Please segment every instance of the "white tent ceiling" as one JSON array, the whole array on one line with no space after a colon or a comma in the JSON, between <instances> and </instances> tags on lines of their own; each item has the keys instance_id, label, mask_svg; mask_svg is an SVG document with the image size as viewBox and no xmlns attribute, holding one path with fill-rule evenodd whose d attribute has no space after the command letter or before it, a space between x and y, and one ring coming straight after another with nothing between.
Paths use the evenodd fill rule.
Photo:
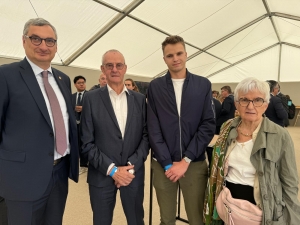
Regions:
<instances>
[{"instance_id":1,"label":"white tent ceiling","mask_svg":"<svg viewBox=\"0 0 300 225\"><path fill-rule=\"evenodd\" d=\"M161 42L169 35L180 35L185 39L188 56L187 68L192 72L209 78L214 83L237 82L248 76L254 76L264 80L271 79L287 82L300 81L300 0L172 0L65 0L0 0L0 57L7 58L21 59L25 56L21 41L21 37L24 24L29 18L42 17L51 22L56 28L58 32L58 52L53 60L55 64L82 68L99 69L102 54L110 49L118 49L124 54L128 67L127 74L152 78L164 75L167 68L162 59Z\"/></svg>"}]
</instances>

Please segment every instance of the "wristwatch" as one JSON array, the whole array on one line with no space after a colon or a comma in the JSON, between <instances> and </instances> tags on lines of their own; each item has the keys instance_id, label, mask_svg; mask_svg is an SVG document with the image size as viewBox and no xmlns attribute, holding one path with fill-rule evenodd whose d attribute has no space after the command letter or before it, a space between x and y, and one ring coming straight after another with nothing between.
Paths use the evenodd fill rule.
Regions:
<instances>
[{"instance_id":1,"label":"wristwatch","mask_svg":"<svg viewBox=\"0 0 300 225\"><path fill-rule=\"evenodd\" d=\"M189 158L185 156L183 159L186 161L184 162L190 163L192 160Z\"/></svg>"}]
</instances>

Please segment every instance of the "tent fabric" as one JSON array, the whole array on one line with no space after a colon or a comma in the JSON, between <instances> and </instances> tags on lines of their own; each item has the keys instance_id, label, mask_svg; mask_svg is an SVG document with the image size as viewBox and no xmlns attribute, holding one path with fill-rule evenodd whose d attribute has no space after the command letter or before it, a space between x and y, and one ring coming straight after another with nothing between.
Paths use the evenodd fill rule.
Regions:
<instances>
[{"instance_id":1,"label":"tent fabric","mask_svg":"<svg viewBox=\"0 0 300 225\"><path fill-rule=\"evenodd\" d=\"M92 69L99 69L103 54L110 49L117 49L124 54L128 66L127 75L154 78L164 75L167 68L164 62L161 47L162 42L168 35L179 35L184 38L188 55L187 68L195 74L207 77L214 83L237 82L246 77L252 76L262 79L273 79L285 82L300 81L300 77L298 73L300 65L300 0L294 0L281 1L275 0L260 0L256 1L248 0L193 0L189 1L175 0L66 0L32 0L28 1L20 0L0 0L0 12L0 57L7 58L21 59L25 56L21 41L24 23L31 18L41 17L47 20L56 27L58 34L58 51L53 61L53 64Z\"/></svg>"}]
</instances>

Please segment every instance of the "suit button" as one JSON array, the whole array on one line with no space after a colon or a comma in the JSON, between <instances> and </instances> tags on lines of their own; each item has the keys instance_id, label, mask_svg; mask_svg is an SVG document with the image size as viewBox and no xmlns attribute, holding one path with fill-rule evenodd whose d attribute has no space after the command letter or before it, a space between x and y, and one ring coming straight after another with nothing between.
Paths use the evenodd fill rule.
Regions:
<instances>
[{"instance_id":1,"label":"suit button","mask_svg":"<svg viewBox=\"0 0 300 225\"><path fill-rule=\"evenodd\" d=\"M269 198L266 193L263 197L265 200L268 200Z\"/></svg>"},{"instance_id":2,"label":"suit button","mask_svg":"<svg viewBox=\"0 0 300 225\"><path fill-rule=\"evenodd\" d=\"M259 176L263 176L263 172L261 171L259 171L258 174Z\"/></svg>"},{"instance_id":3,"label":"suit button","mask_svg":"<svg viewBox=\"0 0 300 225\"><path fill-rule=\"evenodd\" d=\"M54 156L54 154L55 153L51 152L47 155L52 156Z\"/></svg>"},{"instance_id":4,"label":"suit button","mask_svg":"<svg viewBox=\"0 0 300 225\"><path fill-rule=\"evenodd\" d=\"M49 132L49 136L52 137L55 135L51 132L50 134Z\"/></svg>"},{"instance_id":5,"label":"suit button","mask_svg":"<svg viewBox=\"0 0 300 225\"><path fill-rule=\"evenodd\" d=\"M122 139L122 136L117 137L120 139Z\"/></svg>"},{"instance_id":6,"label":"suit button","mask_svg":"<svg viewBox=\"0 0 300 225\"><path fill-rule=\"evenodd\" d=\"M121 157L123 153L121 151L120 155Z\"/></svg>"}]
</instances>

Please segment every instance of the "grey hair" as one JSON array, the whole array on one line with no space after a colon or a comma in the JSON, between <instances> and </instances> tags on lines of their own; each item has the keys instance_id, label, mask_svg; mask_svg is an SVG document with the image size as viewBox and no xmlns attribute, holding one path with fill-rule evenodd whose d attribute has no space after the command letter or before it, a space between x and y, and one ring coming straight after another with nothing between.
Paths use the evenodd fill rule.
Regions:
<instances>
[{"instance_id":1,"label":"grey hair","mask_svg":"<svg viewBox=\"0 0 300 225\"><path fill-rule=\"evenodd\" d=\"M235 89L234 94L235 92L234 99L236 101L240 100L239 99L239 95L240 93L245 94L251 91L257 90L259 92L264 95L264 100L268 103L269 103L270 95L270 89L268 83L264 81L261 81L253 77L248 77L250 78L246 78L239 83Z\"/></svg>"},{"instance_id":2,"label":"grey hair","mask_svg":"<svg viewBox=\"0 0 300 225\"><path fill-rule=\"evenodd\" d=\"M42 18L34 18L29 20L25 23L23 31L23 35L27 35L29 30L29 27L32 26L45 26L47 25L51 27L54 32L56 38L57 40L57 33L55 27L46 20Z\"/></svg>"},{"instance_id":3,"label":"grey hair","mask_svg":"<svg viewBox=\"0 0 300 225\"><path fill-rule=\"evenodd\" d=\"M120 54L121 54L124 59L124 65L125 63L125 58L123 54L119 51L115 49L111 49L107 51L103 54L102 59L102 66L104 62L104 58L107 53L112 52L116 52Z\"/></svg>"}]
</instances>

